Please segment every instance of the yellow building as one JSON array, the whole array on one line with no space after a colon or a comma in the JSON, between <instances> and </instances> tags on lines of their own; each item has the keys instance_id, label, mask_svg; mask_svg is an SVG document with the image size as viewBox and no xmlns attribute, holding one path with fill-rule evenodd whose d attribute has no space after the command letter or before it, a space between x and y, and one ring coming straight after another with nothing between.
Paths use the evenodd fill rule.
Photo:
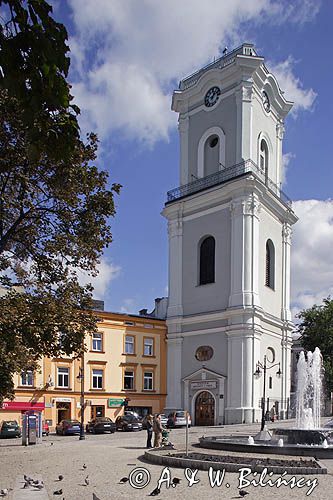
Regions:
<instances>
[{"instance_id":1,"label":"yellow building","mask_svg":"<svg viewBox=\"0 0 333 500\"><path fill-rule=\"evenodd\" d=\"M161 412L165 406L166 396L166 325L164 320L150 317L96 311L99 320L97 333L86 338L87 351L84 357L84 394L85 402L84 419L85 423L96 416L107 416L113 419L124 413L123 400L128 397L128 410L133 410L141 414ZM65 418L81 418L80 396L81 392L80 368L81 360L66 357L64 358L43 358L39 373L24 373L15 376L15 401L5 402L0 410L0 420L15 419L21 423L21 412L31 409L39 409L45 406L43 417L49 424L52 430L59 421Z\"/></svg>"}]
</instances>

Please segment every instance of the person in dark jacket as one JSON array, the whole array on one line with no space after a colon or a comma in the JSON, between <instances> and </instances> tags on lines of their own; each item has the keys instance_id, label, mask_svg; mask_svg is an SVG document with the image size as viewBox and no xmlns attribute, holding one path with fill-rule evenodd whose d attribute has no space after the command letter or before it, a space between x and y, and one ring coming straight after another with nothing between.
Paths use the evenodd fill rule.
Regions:
<instances>
[{"instance_id":1,"label":"person in dark jacket","mask_svg":"<svg viewBox=\"0 0 333 500\"><path fill-rule=\"evenodd\" d=\"M146 420L147 436L147 448L152 448L152 443L153 425L153 417L152 415L148 415Z\"/></svg>"}]
</instances>

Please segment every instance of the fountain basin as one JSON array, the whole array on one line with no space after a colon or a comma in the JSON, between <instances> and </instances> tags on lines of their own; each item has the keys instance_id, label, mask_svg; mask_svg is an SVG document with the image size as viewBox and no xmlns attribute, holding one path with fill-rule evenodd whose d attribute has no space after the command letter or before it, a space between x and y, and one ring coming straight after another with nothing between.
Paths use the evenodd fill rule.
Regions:
<instances>
[{"instance_id":1,"label":"fountain basin","mask_svg":"<svg viewBox=\"0 0 333 500\"><path fill-rule=\"evenodd\" d=\"M218 437L212 436L199 438L199 446L208 449L213 449L237 452L252 453L281 455L304 456L308 456L325 459L333 458L333 446L324 447L324 446L317 444L294 444L284 443L283 447L278 445L278 440L264 441L258 441L251 445L248 444L248 436L240 436Z\"/></svg>"},{"instance_id":2,"label":"fountain basin","mask_svg":"<svg viewBox=\"0 0 333 500\"><path fill-rule=\"evenodd\" d=\"M333 444L333 429L321 428L323 429L309 429L287 428L279 428L277 429L273 429L272 441L280 439L283 439L284 443L291 444L319 445L323 445L325 438L328 444Z\"/></svg>"}]
</instances>

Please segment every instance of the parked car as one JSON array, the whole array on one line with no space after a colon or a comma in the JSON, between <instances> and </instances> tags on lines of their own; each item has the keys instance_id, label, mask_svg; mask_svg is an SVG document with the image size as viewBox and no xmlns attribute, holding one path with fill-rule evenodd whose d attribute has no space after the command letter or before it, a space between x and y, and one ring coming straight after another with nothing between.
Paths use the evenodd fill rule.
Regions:
<instances>
[{"instance_id":1,"label":"parked car","mask_svg":"<svg viewBox=\"0 0 333 500\"><path fill-rule=\"evenodd\" d=\"M142 423L133 415L128 414L121 416L117 417L116 422L116 428L117 430L128 431L137 431L142 430Z\"/></svg>"},{"instance_id":2,"label":"parked car","mask_svg":"<svg viewBox=\"0 0 333 500\"><path fill-rule=\"evenodd\" d=\"M2 421L0 424L0 436L1 438L14 437L21 437L21 429L17 421Z\"/></svg>"},{"instance_id":3,"label":"parked car","mask_svg":"<svg viewBox=\"0 0 333 500\"><path fill-rule=\"evenodd\" d=\"M77 420L65 419L60 422L60 423L56 425L56 434L58 435L62 435L79 434L80 432L80 422Z\"/></svg>"},{"instance_id":4,"label":"parked car","mask_svg":"<svg viewBox=\"0 0 333 500\"><path fill-rule=\"evenodd\" d=\"M186 426L186 412L182 410L176 410L178 411L173 412L168 415L167 426L168 428L172 428ZM189 414L188 417L188 426L191 427L191 418Z\"/></svg>"},{"instance_id":5,"label":"parked car","mask_svg":"<svg viewBox=\"0 0 333 500\"><path fill-rule=\"evenodd\" d=\"M97 418L91 420L86 426L86 432L98 433L102 433L107 432L114 433L116 429L116 425L110 418L106 417L95 417Z\"/></svg>"},{"instance_id":6,"label":"parked car","mask_svg":"<svg viewBox=\"0 0 333 500\"><path fill-rule=\"evenodd\" d=\"M42 435L44 435L48 436L49 434L49 424L45 421L43 421L42 426Z\"/></svg>"},{"instance_id":7,"label":"parked car","mask_svg":"<svg viewBox=\"0 0 333 500\"><path fill-rule=\"evenodd\" d=\"M167 426L168 419L166 415L164 414L160 414L160 417L161 423L163 426Z\"/></svg>"}]
</instances>

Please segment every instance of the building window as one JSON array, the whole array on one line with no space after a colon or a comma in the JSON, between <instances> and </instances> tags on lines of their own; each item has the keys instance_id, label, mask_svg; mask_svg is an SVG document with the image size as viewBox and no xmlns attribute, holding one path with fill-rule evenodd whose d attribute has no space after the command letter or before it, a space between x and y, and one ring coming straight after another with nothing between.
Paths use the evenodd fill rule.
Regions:
<instances>
[{"instance_id":1,"label":"building window","mask_svg":"<svg viewBox=\"0 0 333 500\"><path fill-rule=\"evenodd\" d=\"M268 176L268 149L266 141L263 138L260 143L260 162L259 164L260 168L265 175L265 179L267 182Z\"/></svg>"},{"instance_id":2,"label":"building window","mask_svg":"<svg viewBox=\"0 0 333 500\"><path fill-rule=\"evenodd\" d=\"M145 338L144 341L144 355L147 356L153 356L154 354L154 339L150 338Z\"/></svg>"},{"instance_id":3,"label":"building window","mask_svg":"<svg viewBox=\"0 0 333 500\"><path fill-rule=\"evenodd\" d=\"M102 350L102 334L100 333L93 333L92 340L92 350L101 352Z\"/></svg>"},{"instance_id":4,"label":"building window","mask_svg":"<svg viewBox=\"0 0 333 500\"><path fill-rule=\"evenodd\" d=\"M69 368L58 367L58 387L68 388L69 386Z\"/></svg>"},{"instance_id":5,"label":"building window","mask_svg":"<svg viewBox=\"0 0 333 500\"><path fill-rule=\"evenodd\" d=\"M269 379L269 389L272 389L272 376L270 376Z\"/></svg>"},{"instance_id":6,"label":"building window","mask_svg":"<svg viewBox=\"0 0 333 500\"><path fill-rule=\"evenodd\" d=\"M153 390L153 373L151 372L144 372L144 390Z\"/></svg>"},{"instance_id":7,"label":"building window","mask_svg":"<svg viewBox=\"0 0 333 500\"><path fill-rule=\"evenodd\" d=\"M265 278L265 285L272 289L274 289L275 273L274 271L275 267L275 253L274 246L271 240L269 239L266 243L266 257Z\"/></svg>"},{"instance_id":8,"label":"building window","mask_svg":"<svg viewBox=\"0 0 333 500\"><path fill-rule=\"evenodd\" d=\"M128 354L134 354L135 350L134 349L134 337L132 336L127 336L126 334L125 341L125 353Z\"/></svg>"},{"instance_id":9,"label":"building window","mask_svg":"<svg viewBox=\"0 0 333 500\"><path fill-rule=\"evenodd\" d=\"M92 388L95 389L103 389L103 370L93 369L92 372Z\"/></svg>"},{"instance_id":10,"label":"building window","mask_svg":"<svg viewBox=\"0 0 333 500\"><path fill-rule=\"evenodd\" d=\"M199 284L201 285L210 283L214 283L215 279L215 239L211 236L205 238L202 242L200 246L200 259Z\"/></svg>"},{"instance_id":11,"label":"building window","mask_svg":"<svg viewBox=\"0 0 333 500\"><path fill-rule=\"evenodd\" d=\"M24 386L33 386L33 372L31 371L26 371L21 373L21 385Z\"/></svg>"},{"instance_id":12,"label":"building window","mask_svg":"<svg viewBox=\"0 0 333 500\"><path fill-rule=\"evenodd\" d=\"M127 371L127 369L124 373L124 389L128 389L130 390L134 389L134 372L132 371Z\"/></svg>"}]
</instances>

